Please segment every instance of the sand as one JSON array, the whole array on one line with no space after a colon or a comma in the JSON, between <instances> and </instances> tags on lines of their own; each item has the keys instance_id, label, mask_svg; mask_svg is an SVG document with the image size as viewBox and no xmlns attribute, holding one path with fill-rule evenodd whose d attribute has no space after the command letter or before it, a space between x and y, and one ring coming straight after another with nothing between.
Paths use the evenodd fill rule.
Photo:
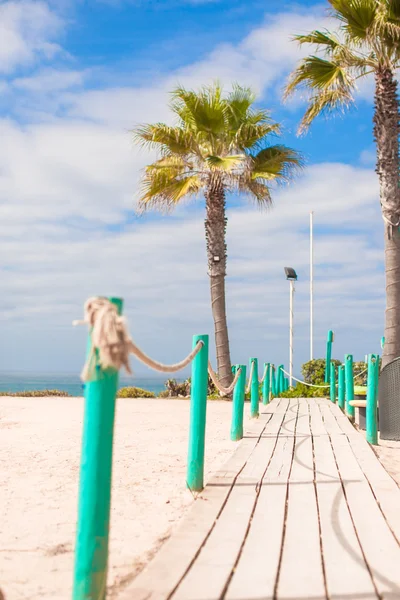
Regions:
<instances>
[{"instance_id":1,"label":"sand","mask_svg":"<svg viewBox=\"0 0 400 600\"><path fill-rule=\"evenodd\" d=\"M71 596L73 561L83 404L80 398L26 398L0 397L0 424L1 434L0 457L0 586L6 600L68 600ZM118 598L118 592L150 559L194 500L185 486L189 402L185 400L124 400L118 400L114 457L113 492L110 541L109 598ZM236 444L229 440L231 404L225 401L208 403L206 454L206 476L216 471L234 451Z\"/></svg>"}]
</instances>

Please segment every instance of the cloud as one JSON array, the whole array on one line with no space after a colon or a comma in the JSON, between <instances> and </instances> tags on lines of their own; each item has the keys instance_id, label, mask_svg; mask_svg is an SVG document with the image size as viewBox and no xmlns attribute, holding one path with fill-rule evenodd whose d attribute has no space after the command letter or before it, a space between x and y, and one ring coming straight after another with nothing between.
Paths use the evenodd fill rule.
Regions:
<instances>
[{"instance_id":1,"label":"cloud","mask_svg":"<svg viewBox=\"0 0 400 600\"><path fill-rule=\"evenodd\" d=\"M19 66L33 63L40 59L44 60L53 58L60 50L60 46L54 41L62 29L62 23L59 17L49 9L46 3L38 1L21 0L0 3L0 72L10 73Z\"/></svg>"},{"instance_id":2,"label":"cloud","mask_svg":"<svg viewBox=\"0 0 400 600\"><path fill-rule=\"evenodd\" d=\"M93 294L123 295L134 339L151 355L165 361L179 361L191 345L192 333L213 332L210 306L203 225L204 213L203 200L195 207L181 207L173 216L133 216L140 169L152 158L132 146L129 129L139 122L169 119L168 92L177 82L194 87L218 77L227 84L235 79L258 88L260 94L274 93L301 54L296 46L288 40L289 34L322 25L318 11L311 16L300 11L271 17L237 45L222 44L195 63L158 79L154 85L93 90L74 89L85 83L85 69L70 70L47 66L7 84L26 123L22 124L8 117L0 121L0 266L2 289L0 304L2 370L21 364L28 370L81 370L86 333L72 330L71 320L80 316L84 299ZM316 342L322 355L327 328L336 328L338 352L351 351L364 355L366 346L373 350L381 335L383 308L382 259L377 181L372 169L336 163L312 164L297 184L275 191L275 209L266 213L235 201L229 210L227 298L233 361L244 362L254 353L262 360L286 362L288 289L282 267L293 264L299 274L296 296L296 365L307 359L306 341L308 332L308 211L315 210L316 299ZM25 51L10 53L6 69L35 62L63 25L40 3L25 3L27 10L39 11L33 34L28 35ZM27 25L14 16L12 32L21 32ZM12 14L19 14L14 4L7 3ZM40 93L40 103L30 101Z\"/></svg>"},{"instance_id":3,"label":"cloud","mask_svg":"<svg viewBox=\"0 0 400 600\"><path fill-rule=\"evenodd\" d=\"M35 73L33 76L17 78L12 81L13 87L26 92L45 94L62 91L63 90L81 86L84 82L84 73L79 71L64 70L60 70L52 68L47 68Z\"/></svg>"}]
</instances>

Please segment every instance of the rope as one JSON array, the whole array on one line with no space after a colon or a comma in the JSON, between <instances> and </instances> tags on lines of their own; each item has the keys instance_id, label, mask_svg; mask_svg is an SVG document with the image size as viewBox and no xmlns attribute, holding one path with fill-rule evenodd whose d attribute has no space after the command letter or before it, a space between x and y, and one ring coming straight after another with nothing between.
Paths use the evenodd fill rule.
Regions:
<instances>
[{"instance_id":1,"label":"rope","mask_svg":"<svg viewBox=\"0 0 400 600\"><path fill-rule=\"evenodd\" d=\"M249 377L249 381L246 389L246 393L247 395L250 391L251 387L252 379L254 368L254 360L251 365L251 367Z\"/></svg>"},{"instance_id":2,"label":"rope","mask_svg":"<svg viewBox=\"0 0 400 600\"><path fill-rule=\"evenodd\" d=\"M368 365L364 370L359 373L355 374L354 372L354 378L358 377L362 375L368 370Z\"/></svg>"},{"instance_id":3,"label":"rope","mask_svg":"<svg viewBox=\"0 0 400 600\"><path fill-rule=\"evenodd\" d=\"M293 379L298 382L311 387L320 388L328 388L331 386L329 385L317 385L305 382L298 379L292 375L292 379ZM286 370L282 369L283 372L290 377L290 374L285 371Z\"/></svg>"},{"instance_id":4,"label":"rope","mask_svg":"<svg viewBox=\"0 0 400 600\"><path fill-rule=\"evenodd\" d=\"M167 365L153 360L137 347L132 340L129 334L126 320L118 315L117 307L106 298L98 297L93 297L86 302L84 308L84 320L74 321L73 325L87 324L90 328L91 344L91 349L81 375L83 382L94 378L96 367L99 366L103 369L113 369L118 370L123 366L128 373L132 373L129 362L129 353L133 354L142 362L151 368L163 372L175 372L182 369L190 363L200 350L203 345L202 341L198 342L190 354L181 362L171 365Z\"/></svg>"},{"instance_id":5,"label":"rope","mask_svg":"<svg viewBox=\"0 0 400 600\"><path fill-rule=\"evenodd\" d=\"M264 372L262 377L259 381L260 385L261 384L264 382L268 368L267 364L266 366L265 364Z\"/></svg>"},{"instance_id":6,"label":"rope","mask_svg":"<svg viewBox=\"0 0 400 600\"><path fill-rule=\"evenodd\" d=\"M220 383L218 379L217 375L214 371L209 360L208 365L208 369L211 379L215 386L219 390L221 397L226 396L230 394L233 390L238 380L241 373L241 369L237 370L234 380L228 388L223 387Z\"/></svg>"}]
</instances>

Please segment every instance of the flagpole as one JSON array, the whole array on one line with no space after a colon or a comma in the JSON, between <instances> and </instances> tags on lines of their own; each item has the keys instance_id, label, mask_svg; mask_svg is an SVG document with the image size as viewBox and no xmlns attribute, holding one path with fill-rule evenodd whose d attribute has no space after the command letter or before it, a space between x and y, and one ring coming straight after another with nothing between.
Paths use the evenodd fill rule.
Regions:
<instances>
[{"instance_id":1,"label":"flagpole","mask_svg":"<svg viewBox=\"0 0 400 600\"><path fill-rule=\"evenodd\" d=\"M313 360L314 356L313 339L313 331L314 327L313 318L314 318L313 313L313 256L313 210L310 213L310 360Z\"/></svg>"}]
</instances>

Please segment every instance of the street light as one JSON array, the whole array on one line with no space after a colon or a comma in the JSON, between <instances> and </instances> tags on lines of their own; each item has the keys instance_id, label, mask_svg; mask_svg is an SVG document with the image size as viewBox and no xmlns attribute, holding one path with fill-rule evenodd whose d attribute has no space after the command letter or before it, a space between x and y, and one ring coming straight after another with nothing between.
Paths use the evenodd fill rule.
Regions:
<instances>
[{"instance_id":1,"label":"street light","mask_svg":"<svg viewBox=\"0 0 400 600\"><path fill-rule=\"evenodd\" d=\"M289 381L290 387L292 387L293 381L293 309L294 293L295 289L294 284L297 280L297 276L296 272L293 268L289 267L284 267L284 270L286 277L290 284L290 303L289 324L290 328L289 349Z\"/></svg>"}]
</instances>

